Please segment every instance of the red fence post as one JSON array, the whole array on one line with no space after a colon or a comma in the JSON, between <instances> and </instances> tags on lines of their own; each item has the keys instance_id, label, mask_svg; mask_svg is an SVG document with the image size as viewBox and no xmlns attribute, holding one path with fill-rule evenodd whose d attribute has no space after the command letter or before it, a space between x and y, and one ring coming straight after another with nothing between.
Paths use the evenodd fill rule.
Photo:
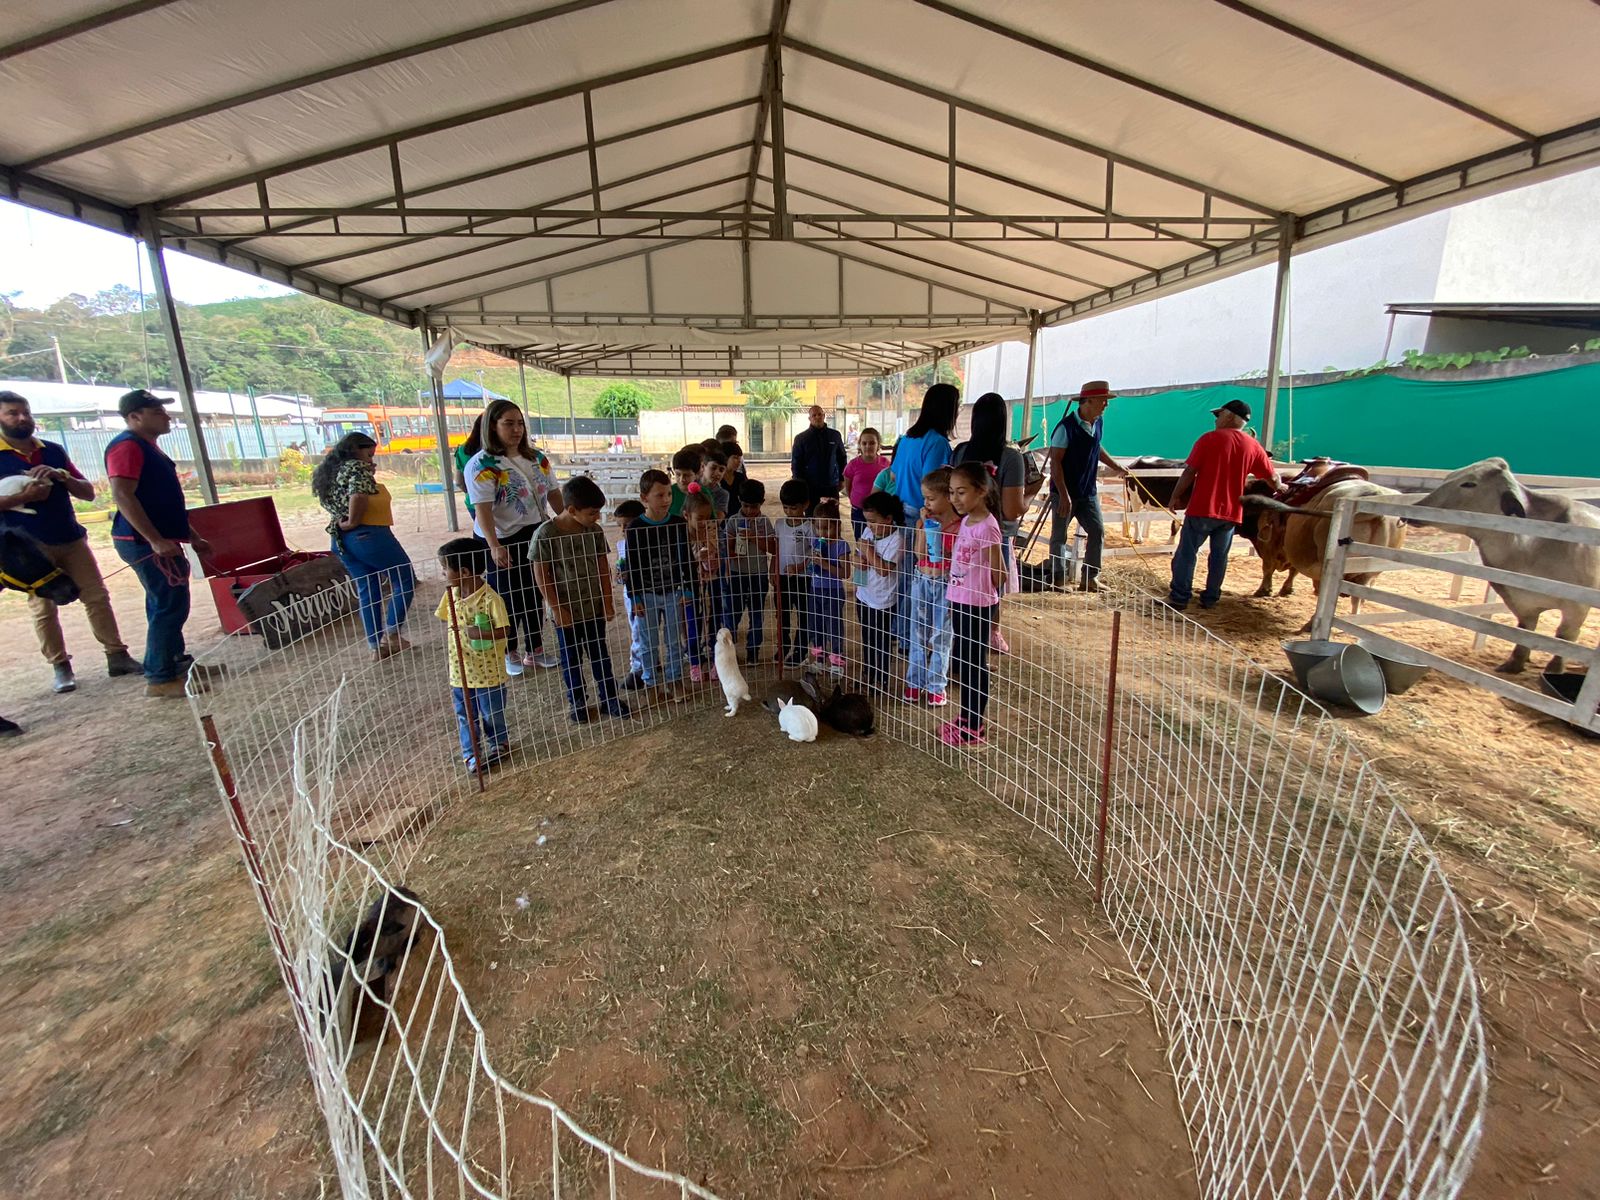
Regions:
<instances>
[{"instance_id":1,"label":"red fence post","mask_svg":"<svg viewBox=\"0 0 1600 1200\"><path fill-rule=\"evenodd\" d=\"M1106 713L1102 749L1101 780L1094 859L1094 885L1096 902L1103 908L1104 871L1115 723L1117 682L1120 640L1121 613L1113 610L1107 688Z\"/></svg>"}]
</instances>

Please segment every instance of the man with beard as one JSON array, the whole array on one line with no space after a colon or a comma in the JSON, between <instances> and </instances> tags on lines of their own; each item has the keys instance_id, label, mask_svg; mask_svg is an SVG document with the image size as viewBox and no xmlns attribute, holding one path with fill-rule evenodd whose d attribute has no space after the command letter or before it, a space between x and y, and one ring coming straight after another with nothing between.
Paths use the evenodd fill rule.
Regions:
<instances>
[{"instance_id":1,"label":"man with beard","mask_svg":"<svg viewBox=\"0 0 1600 1200\"><path fill-rule=\"evenodd\" d=\"M0 529L14 529L34 539L51 563L76 582L93 633L106 655L108 674L113 677L139 674L143 667L131 657L121 637L106 588L84 531L75 518L73 499L89 501L95 497L95 486L83 477L61 445L36 439L29 401L13 391L0 391L0 478L24 474L33 481L22 491L0 499ZM75 690L76 682L55 603L34 595L28 600L41 653L54 670L53 689L57 694Z\"/></svg>"}]
</instances>

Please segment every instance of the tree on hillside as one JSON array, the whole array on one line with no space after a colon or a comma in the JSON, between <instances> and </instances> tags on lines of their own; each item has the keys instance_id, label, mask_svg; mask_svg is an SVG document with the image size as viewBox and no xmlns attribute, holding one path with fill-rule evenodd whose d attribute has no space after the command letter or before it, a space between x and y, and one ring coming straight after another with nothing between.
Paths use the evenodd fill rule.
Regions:
<instances>
[{"instance_id":1,"label":"tree on hillside","mask_svg":"<svg viewBox=\"0 0 1600 1200\"><path fill-rule=\"evenodd\" d=\"M652 397L636 384L623 382L610 385L600 392L593 404L594 416L611 419L634 419L643 410L652 407Z\"/></svg>"},{"instance_id":2,"label":"tree on hillside","mask_svg":"<svg viewBox=\"0 0 1600 1200\"><path fill-rule=\"evenodd\" d=\"M936 379L932 364L913 369L905 374L905 385L907 397L920 395L936 382L945 383L961 387L963 382L949 358L939 360ZM882 401L886 395L893 396L898 394L889 381L875 376L868 385L868 394L873 401Z\"/></svg>"},{"instance_id":3,"label":"tree on hillside","mask_svg":"<svg viewBox=\"0 0 1600 1200\"><path fill-rule=\"evenodd\" d=\"M800 406L796 389L800 381L781 379L756 379L740 382L739 392L744 395L748 426L752 432L751 441L756 442L754 434L759 424L761 434L760 449L772 449L777 441L777 430Z\"/></svg>"}]
</instances>

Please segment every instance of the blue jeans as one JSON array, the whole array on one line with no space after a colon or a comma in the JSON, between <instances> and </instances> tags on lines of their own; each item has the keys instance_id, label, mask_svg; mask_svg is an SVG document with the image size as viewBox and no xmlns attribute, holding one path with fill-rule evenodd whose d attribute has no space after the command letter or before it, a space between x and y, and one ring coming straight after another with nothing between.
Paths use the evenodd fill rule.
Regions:
<instances>
[{"instance_id":1,"label":"blue jeans","mask_svg":"<svg viewBox=\"0 0 1600 1200\"><path fill-rule=\"evenodd\" d=\"M843 627L844 597L842 584L834 584L832 588L826 585L818 586L814 580L809 605L808 644L811 649L819 648L832 654L843 654Z\"/></svg>"},{"instance_id":2,"label":"blue jeans","mask_svg":"<svg viewBox=\"0 0 1600 1200\"><path fill-rule=\"evenodd\" d=\"M332 547L354 581L363 628L369 645L375 649L383 636L400 631L404 626L415 588L415 577L407 555L389 527L364 525L335 535ZM386 613L382 589L386 582L390 591Z\"/></svg>"},{"instance_id":3,"label":"blue jeans","mask_svg":"<svg viewBox=\"0 0 1600 1200\"><path fill-rule=\"evenodd\" d=\"M651 687L659 683L675 683L681 680L683 672L682 651L683 621L678 593L642 593L633 597L635 617L643 626L643 681Z\"/></svg>"},{"instance_id":4,"label":"blue jeans","mask_svg":"<svg viewBox=\"0 0 1600 1200\"><path fill-rule=\"evenodd\" d=\"M624 592L624 606L630 634L629 673L643 675L645 633L644 627L637 614L631 596Z\"/></svg>"},{"instance_id":5,"label":"blue jeans","mask_svg":"<svg viewBox=\"0 0 1600 1200\"><path fill-rule=\"evenodd\" d=\"M1050 539L1051 566L1059 568L1066 558L1067 533L1070 520L1076 519L1085 534L1086 542L1084 561L1087 572L1086 579L1093 580L1101 569L1104 538L1104 521L1097 494L1070 497L1071 511L1064 514L1059 497L1053 512Z\"/></svg>"},{"instance_id":6,"label":"blue jeans","mask_svg":"<svg viewBox=\"0 0 1600 1200\"><path fill-rule=\"evenodd\" d=\"M145 680L152 684L171 682L185 676L191 661L185 650L184 629L191 605L189 560L182 554L169 558L155 558L148 543L119 540L113 542L119 556L131 566L143 586L146 598L147 639L143 661Z\"/></svg>"},{"instance_id":7,"label":"blue jeans","mask_svg":"<svg viewBox=\"0 0 1600 1200\"><path fill-rule=\"evenodd\" d=\"M916 556L910 552L915 544L915 532L921 521L922 509L907 510L905 522L899 527L901 544L905 549L900 558L898 568L897 590L894 613L891 622L891 632L903 655L909 657L910 650L912 606L911 598L913 577L916 573L914 561Z\"/></svg>"},{"instance_id":8,"label":"blue jeans","mask_svg":"<svg viewBox=\"0 0 1600 1200\"><path fill-rule=\"evenodd\" d=\"M747 661L754 666L763 641L765 605L769 588L769 578L766 574L730 572L724 581L724 587L721 623L736 639L741 619L749 616L746 641Z\"/></svg>"},{"instance_id":9,"label":"blue jeans","mask_svg":"<svg viewBox=\"0 0 1600 1200\"><path fill-rule=\"evenodd\" d=\"M618 709L616 686L607 644L604 618L600 617L565 628L557 628L560 668L572 713L577 714L587 710L587 697L583 673L583 660L587 656L596 685L600 707L604 711L614 715Z\"/></svg>"},{"instance_id":10,"label":"blue jeans","mask_svg":"<svg viewBox=\"0 0 1600 1200\"><path fill-rule=\"evenodd\" d=\"M1216 518L1190 516L1185 519L1173 557L1169 600L1176 607L1186 607L1192 597L1192 583L1200 546L1208 540L1210 545L1205 587L1200 596L1202 605L1211 606L1219 599L1227 568L1227 558L1236 527L1232 522Z\"/></svg>"},{"instance_id":11,"label":"blue jeans","mask_svg":"<svg viewBox=\"0 0 1600 1200\"><path fill-rule=\"evenodd\" d=\"M507 686L502 684L493 687L472 689L472 710L476 721L479 743L485 762L501 757L507 751L508 737L505 712ZM451 691L457 721L458 737L463 759L471 770L476 767L472 730L464 689L454 686Z\"/></svg>"},{"instance_id":12,"label":"blue jeans","mask_svg":"<svg viewBox=\"0 0 1600 1200\"><path fill-rule=\"evenodd\" d=\"M913 575L911 598L911 642L905 686L943 695L947 690L953 638L947 596L947 581L943 578L933 578L918 572Z\"/></svg>"}]
</instances>

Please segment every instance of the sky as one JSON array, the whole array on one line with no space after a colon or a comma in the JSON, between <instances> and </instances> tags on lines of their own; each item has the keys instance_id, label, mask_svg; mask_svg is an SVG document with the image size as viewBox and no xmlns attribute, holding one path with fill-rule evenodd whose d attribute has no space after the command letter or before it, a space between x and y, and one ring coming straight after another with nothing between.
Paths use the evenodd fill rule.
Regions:
<instances>
[{"instance_id":1,"label":"sky","mask_svg":"<svg viewBox=\"0 0 1600 1200\"><path fill-rule=\"evenodd\" d=\"M142 270L144 287L149 290L149 272L142 248L134 239L0 199L0 294L20 292L16 302L28 307L41 308L70 293L89 295L121 283L138 290ZM173 252L165 256L175 298L193 305L235 298L292 294L289 289L263 281L255 276Z\"/></svg>"}]
</instances>

